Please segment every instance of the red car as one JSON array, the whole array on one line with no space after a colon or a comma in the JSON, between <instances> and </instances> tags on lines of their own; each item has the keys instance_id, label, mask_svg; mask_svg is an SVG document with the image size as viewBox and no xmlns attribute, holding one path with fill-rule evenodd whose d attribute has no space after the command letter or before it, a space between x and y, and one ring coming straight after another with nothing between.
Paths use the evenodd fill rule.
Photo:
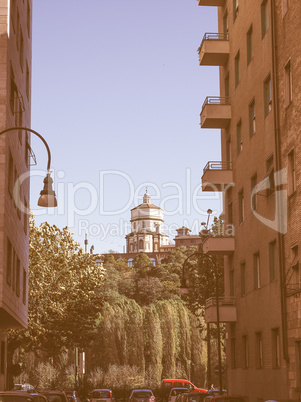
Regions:
<instances>
[{"instance_id":1,"label":"red car","mask_svg":"<svg viewBox=\"0 0 301 402\"><path fill-rule=\"evenodd\" d=\"M161 388L160 386L161 394L162 397L165 401L167 399L171 389L173 388L177 388L181 387L188 388L191 394L192 393L196 392L207 393L206 389L196 387L196 386L189 381L184 379L163 379L161 383Z\"/></svg>"}]
</instances>

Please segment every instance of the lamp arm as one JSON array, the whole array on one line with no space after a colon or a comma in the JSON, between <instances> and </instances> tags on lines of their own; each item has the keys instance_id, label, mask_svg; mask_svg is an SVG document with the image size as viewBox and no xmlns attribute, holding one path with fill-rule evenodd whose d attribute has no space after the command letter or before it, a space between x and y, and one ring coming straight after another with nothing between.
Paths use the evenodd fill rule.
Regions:
<instances>
[{"instance_id":1,"label":"lamp arm","mask_svg":"<svg viewBox=\"0 0 301 402\"><path fill-rule=\"evenodd\" d=\"M44 144L46 148L48 156L47 170L48 172L50 171L51 159L51 155L49 147L46 141L43 136L34 130L26 127L10 127L12 128L8 128L0 132L0 137L1 135L14 130L21 130L28 131L34 134L40 138Z\"/></svg>"}]
</instances>

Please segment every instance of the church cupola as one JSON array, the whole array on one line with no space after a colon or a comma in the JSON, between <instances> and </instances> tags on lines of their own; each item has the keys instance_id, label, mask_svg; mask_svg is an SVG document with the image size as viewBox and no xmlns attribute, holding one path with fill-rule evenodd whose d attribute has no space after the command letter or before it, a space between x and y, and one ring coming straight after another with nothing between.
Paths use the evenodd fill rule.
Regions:
<instances>
[{"instance_id":1,"label":"church cupola","mask_svg":"<svg viewBox=\"0 0 301 402\"><path fill-rule=\"evenodd\" d=\"M150 197L146 188L146 192L143 197L143 203L146 204L150 204Z\"/></svg>"}]
</instances>

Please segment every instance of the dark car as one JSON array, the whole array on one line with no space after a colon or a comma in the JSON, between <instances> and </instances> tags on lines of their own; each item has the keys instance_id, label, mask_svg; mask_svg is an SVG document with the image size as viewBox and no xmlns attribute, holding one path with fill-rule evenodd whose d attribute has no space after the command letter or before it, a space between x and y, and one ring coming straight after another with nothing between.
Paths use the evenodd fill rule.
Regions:
<instances>
[{"instance_id":1,"label":"dark car","mask_svg":"<svg viewBox=\"0 0 301 402\"><path fill-rule=\"evenodd\" d=\"M176 401L177 402L203 402L205 398L207 395L207 393L202 392L196 393L198 392L195 392L191 393L184 393L177 396Z\"/></svg>"},{"instance_id":2,"label":"dark car","mask_svg":"<svg viewBox=\"0 0 301 402\"><path fill-rule=\"evenodd\" d=\"M67 396L68 400L68 402L78 402L79 400L77 393L77 391L73 390L64 390L64 391Z\"/></svg>"},{"instance_id":3,"label":"dark car","mask_svg":"<svg viewBox=\"0 0 301 402\"><path fill-rule=\"evenodd\" d=\"M182 387L175 387L177 388L172 388L170 391L168 399L168 402L175 402L176 399L178 395L189 392L188 388Z\"/></svg>"},{"instance_id":4,"label":"dark car","mask_svg":"<svg viewBox=\"0 0 301 402\"><path fill-rule=\"evenodd\" d=\"M155 401L155 397L152 391L148 389L136 389L134 390L133 390L129 399L129 402L153 402Z\"/></svg>"},{"instance_id":5,"label":"dark car","mask_svg":"<svg viewBox=\"0 0 301 402\"><path fill-rule=\"evenodd\" d=\"M32 396L26 392L22 391L0 391L0 401L3 402L34 402L34 400Z\"/></svg>"},{"instance_id":6,"label":"dark car","mask_svg":"<svg viewBox=\"0 0 301 402\"><path fill-rule=\"evenodd\" d=\"M67 396L65 392L61 390L41 390L40 393L46 397L48 401L49 402L68 402L68 400Z\"/></svg>"},{"instance_id":7,"label":"dark car","mask_svg":"<svg viewBox=\"0 0 301 402\"><path fill-rule=\"evenodd\" d=\"M115 402L115 398L113 397L112 390L110 389L94 389L91 394L90 402Z\"/></svg>"},{"instance_id":8,"label":"dark car","mask_svg":"<svg viewBox=\"0 0 301 402\"><path fill-rule=\"evenodd\" d=\"M204 400L204 402L245 402L245 400L243 396L235 395L218 395L214 396L207 396Z\"/></svg>"}]
</instances>

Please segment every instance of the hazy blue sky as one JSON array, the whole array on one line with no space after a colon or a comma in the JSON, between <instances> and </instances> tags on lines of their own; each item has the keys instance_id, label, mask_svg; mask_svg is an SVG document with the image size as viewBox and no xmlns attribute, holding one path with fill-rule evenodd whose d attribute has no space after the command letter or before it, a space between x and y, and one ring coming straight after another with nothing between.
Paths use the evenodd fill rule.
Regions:
<instances>
[{"instance_id":1,"label":"hazy blue sky","mask_svg":"<svg viewBox=\"0 0 301 402\"><path fill-rule=\"evenodd\" d=\"M221 213L221 199L212 199L199 189L203 169L208 160L220 160L220 130L201 130L199 114L205 97L219 95L218 70L214 67L199 67L197 50L205 32L217 32L217 7L198 7L197 0L74 0L33 0L32 128L45 137L51 149L54 184L58 195L59 209L38 216L39 211L36 205L43 177L32 177L31 205L36 215L37 223L47 221L60 227L69 226L76 240L83 244L85 228L88 234L89 247L93 244L97 253L112 249L121 252L125 244L124 237L129 230L130 209L140 203L147 184L154 204L161 206L165 211L166 233L173 239L176 227L187 224L196 232L206 218L203 212L210 208ZM38 160L38 165L32 168L32 172L46 167L46 152L39 140L32 138L32 145ZM196 195L203 198L196 201Z\"/></svg>"}]
</instances>

